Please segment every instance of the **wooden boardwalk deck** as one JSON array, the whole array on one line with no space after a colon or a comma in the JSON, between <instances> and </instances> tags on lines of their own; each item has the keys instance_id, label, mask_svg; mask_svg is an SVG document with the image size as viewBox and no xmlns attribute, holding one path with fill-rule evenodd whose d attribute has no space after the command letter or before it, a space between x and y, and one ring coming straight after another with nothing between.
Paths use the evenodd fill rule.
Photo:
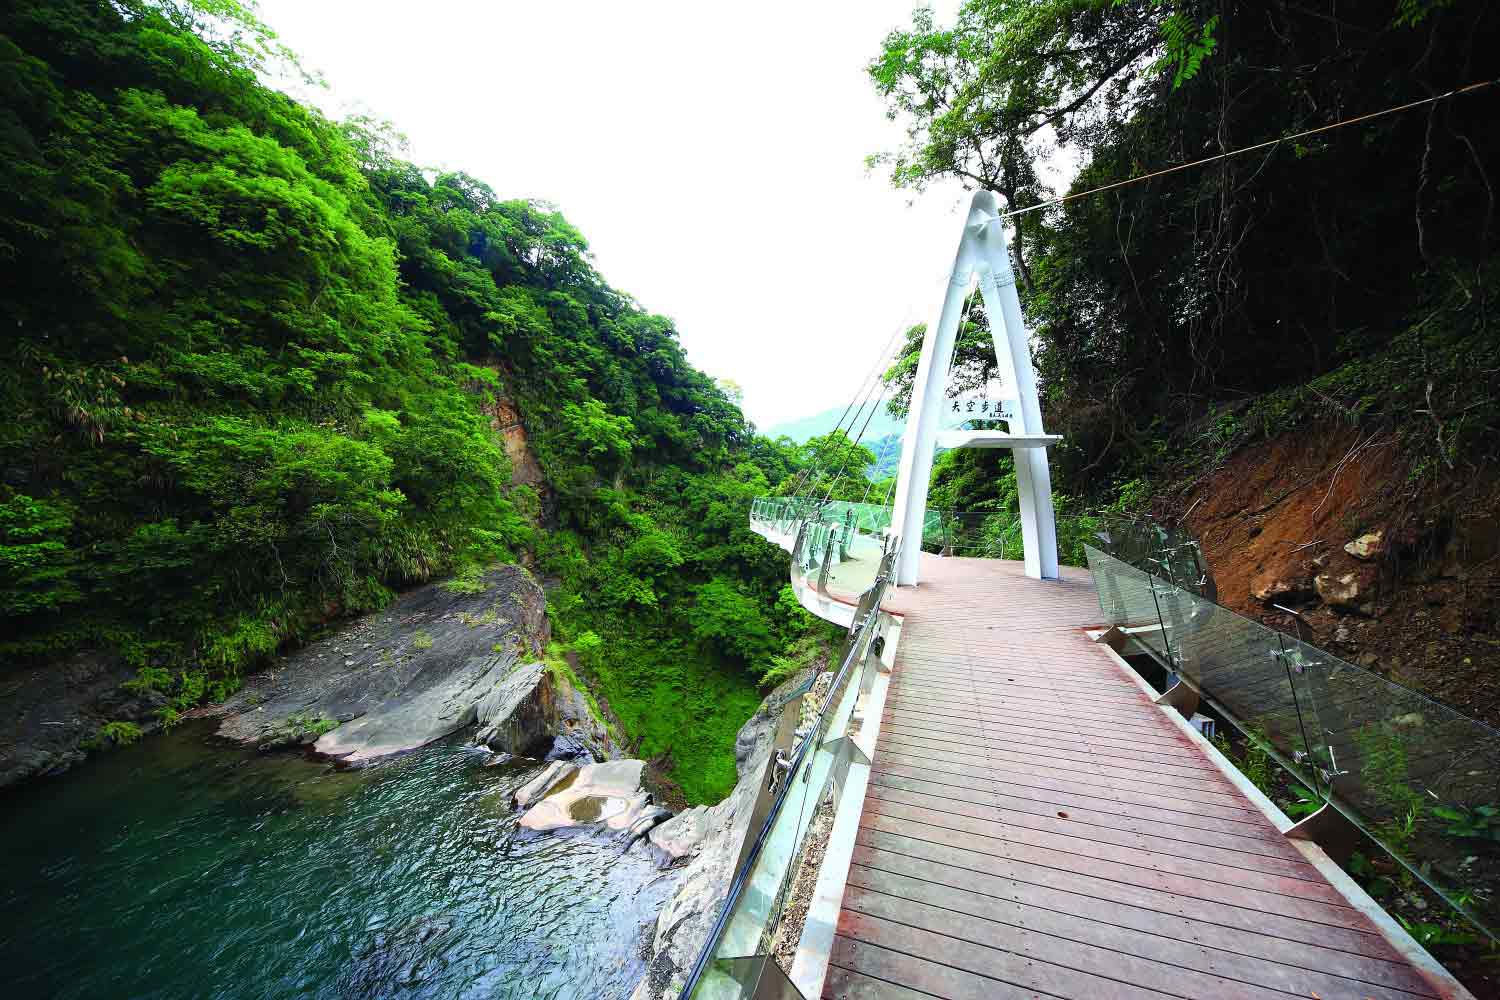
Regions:
<instances>
[{"instance_id":1,"label":"wooden boardwalk deck","mask_svg":"<svg viewBox=\"0 0 1500 1000\"><path fill-rule=\"evenodd\" d=\"M1441 996L1443 991L1406 961L1364 912L1356 909L1081 630L1100 616L1089 574L1068 569L1062 582L1029 581L1016 563L933 558L924 565L924 584L893 592L886 607L905 616L823 996L831 998L1088 998L1400 998Z\"/></svg>"}]
</instances>

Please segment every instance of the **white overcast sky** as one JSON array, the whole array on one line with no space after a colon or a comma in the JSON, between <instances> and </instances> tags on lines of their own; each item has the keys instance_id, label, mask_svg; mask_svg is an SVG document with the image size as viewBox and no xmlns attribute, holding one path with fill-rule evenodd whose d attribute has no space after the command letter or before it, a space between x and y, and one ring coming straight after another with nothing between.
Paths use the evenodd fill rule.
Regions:
<instances>
[{"instance_id":1,"label":"white overcast sky","mask_svg":"<svg viewBox=\"0 0 1500 1000\"><path fill-rule=\"evenodd\" d=\"M864 155L896 145L901 137L863 71L889 30L909 24L914 0L755 3L426 0L260 0L260 15L331 87L318 101L333 115L360 109L390 120L411 139L410 157L423 165L466 170L505 196L552 201L586 235L604 278L651 310L674 318L690 361L712 376L732 378L744 386L746 415L763 428L848 402L897 328L930 318L956 246L965 194L956 186L935 186L919 196L893 190L882 174L866 172ZM957 6L937 3L940 18Z\"/></svg>"}]
</instances>

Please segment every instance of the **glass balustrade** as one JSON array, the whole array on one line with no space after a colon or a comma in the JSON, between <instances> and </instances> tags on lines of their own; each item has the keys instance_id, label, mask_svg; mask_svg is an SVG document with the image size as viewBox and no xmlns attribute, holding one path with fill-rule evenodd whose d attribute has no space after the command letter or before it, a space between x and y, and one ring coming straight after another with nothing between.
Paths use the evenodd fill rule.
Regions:
<instances>
[{"instance_id":1,"label":"glass balustrade","mask_svg":"<svg viewBox=\"0 0 1500 1000\"><path fill-rule=\"evenodd\" d=\"M874 559L885 551L892 524L892 508L879 505L801 497L760 498L752 503L751 522L771 533L793 538L800 524L810 522L838 530L839 550L829 575L836 589L846 597L862 593L872 583ZM940 556L1018 560L1025 558L1021 522L1015 512L959 512L934 509L926 511L921 528L922 549ZM1093 515L1057 516L1056 521L1060 558L1065 565L1083 565L1081 540L1092 537L1102 521ZM812 540L818 555L822 550L821 536Z\"/></svg>"},{"instance_id":2,"label":"glass balustrade","mask_svg":"<svg viewBox=\"0 0 1500 1000\"><path fill-rule=\"evenodd\" d=\"M814 682L803 695L804 707L791 754L773 753L768 786L775 798L760 829L746 832L753 839L744 865L736 873L730 897L682 994L695 1000L748 1000L752 997L803 1000L774 954L796 947L788 938L799 929L787 920L793 887L809 841L809 831L820 807L836 808L852 762L862 757L849 735L859 697L869 690L879 659L874 642L886 625L879 608L893 559L886 557L878 567L872 585L860 595L853 625L841 647L833 674L824 674L826 686ZM794 566L804 556L812 562L830 555L840 542L839 525L813 521L803 523L793 552ZM786 711L799 711L794 703Z\"/></svg>"},{"instance_id":3,"label":"glass balustrade","mask_svg":"<svg viewBox=\"0 0 1500 1000\"><path fill-rule=\"evenodd\" d=\"M1118 521L1102 526L1086 549L1103 616L1198 691L1223 717L1277 759L1319 801L1343 814L1416 878L1427 884L1493 938L1500 927L1500 732L1379 675L1219 605L1198 545L1182 531L1152 524Z\"/></svg>"}]
</instances>

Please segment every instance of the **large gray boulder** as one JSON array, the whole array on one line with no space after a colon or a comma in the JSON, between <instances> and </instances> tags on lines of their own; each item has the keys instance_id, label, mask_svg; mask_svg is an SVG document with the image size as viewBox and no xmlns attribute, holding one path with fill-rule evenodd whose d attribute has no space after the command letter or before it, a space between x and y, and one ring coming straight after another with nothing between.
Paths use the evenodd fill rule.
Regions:
<instances>
[{"instance_id":1,"label":"large gray boulder","mask_svg":"<svg viewBox=\"0 0 1500 1000\"><path fill-rule=\"evenodd\" d=\"M515 791L513 797L518 808L527 809L562 782L571 778L579 769L575 763L561 760L553 760L537 776Z\"/></svg>"},{"instance_id":2,"label":"large gray boulder","mask_svg":"<svg viewBox=\"0 0 1500 1000\"><path fill-rule=\"evenodd\" d=\"M709 807L699 805L687 810L653 828L649 833L648 840L664 857L669 864L690 856L700 850L709 833Z\"/></svg>"},{"instance_id":3,"label":"large gray boulder","mask_svg":"<svg viewBox=\"0 0 1500 1000\"><path fill-rule=\"evenodd\" d=\"M437 582L406 593L384 611L349 622L329 636L304 646L274 669L255 678L221 707L220 736L264 749L309 744L320 755L357 765L422 746L478 721L481 703L491 710L491 720L506 731L508 753L536 752L551 739L545 725L525 708L546 672L536 661L549 635L542 589L520 568L506 565L485 573L478 588L454 588ZM514 727L501 714L508 700L522 711Z\"/></svg>"}]
</instances>

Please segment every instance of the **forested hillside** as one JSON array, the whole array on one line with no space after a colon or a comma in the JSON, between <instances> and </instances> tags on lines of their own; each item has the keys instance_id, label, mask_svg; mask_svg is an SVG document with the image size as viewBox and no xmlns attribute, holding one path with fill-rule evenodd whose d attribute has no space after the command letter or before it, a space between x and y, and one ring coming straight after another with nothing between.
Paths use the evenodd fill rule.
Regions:
<instances>
[{"instance_id":1,"label":"forested hillside","mask_svg":"<svg viewBox=\"0 0 1500 1000\"><path fill-rule=\"evenodd\" d=\"M243 673L334 617L384 604L396 588L450 573L459 587L493 561L522 561L547 583L555 639L572 647L643 756L658 756L693 800L719 797L734 783L733 732L758 702L757 679L790 644L806 656L807 616L783 599L784 558L746 530L747 501L787 474L798 457L754 436L734 402L685 360L670 319L646 313L594 271L585 238L550 206L500 197L477 178L404 163L383 125L333 122L258 82L257 70L279 54L264 29L235 4L21 0L0 17L0 253L5 257L7 334L0 354L0 658L9 668L53 662L80 648L121 656L138 670L133 685L167 693L164 720L236 688ZM497 427L517 410L544 480L515 486Z\"/></svg>"}]
</instances>

